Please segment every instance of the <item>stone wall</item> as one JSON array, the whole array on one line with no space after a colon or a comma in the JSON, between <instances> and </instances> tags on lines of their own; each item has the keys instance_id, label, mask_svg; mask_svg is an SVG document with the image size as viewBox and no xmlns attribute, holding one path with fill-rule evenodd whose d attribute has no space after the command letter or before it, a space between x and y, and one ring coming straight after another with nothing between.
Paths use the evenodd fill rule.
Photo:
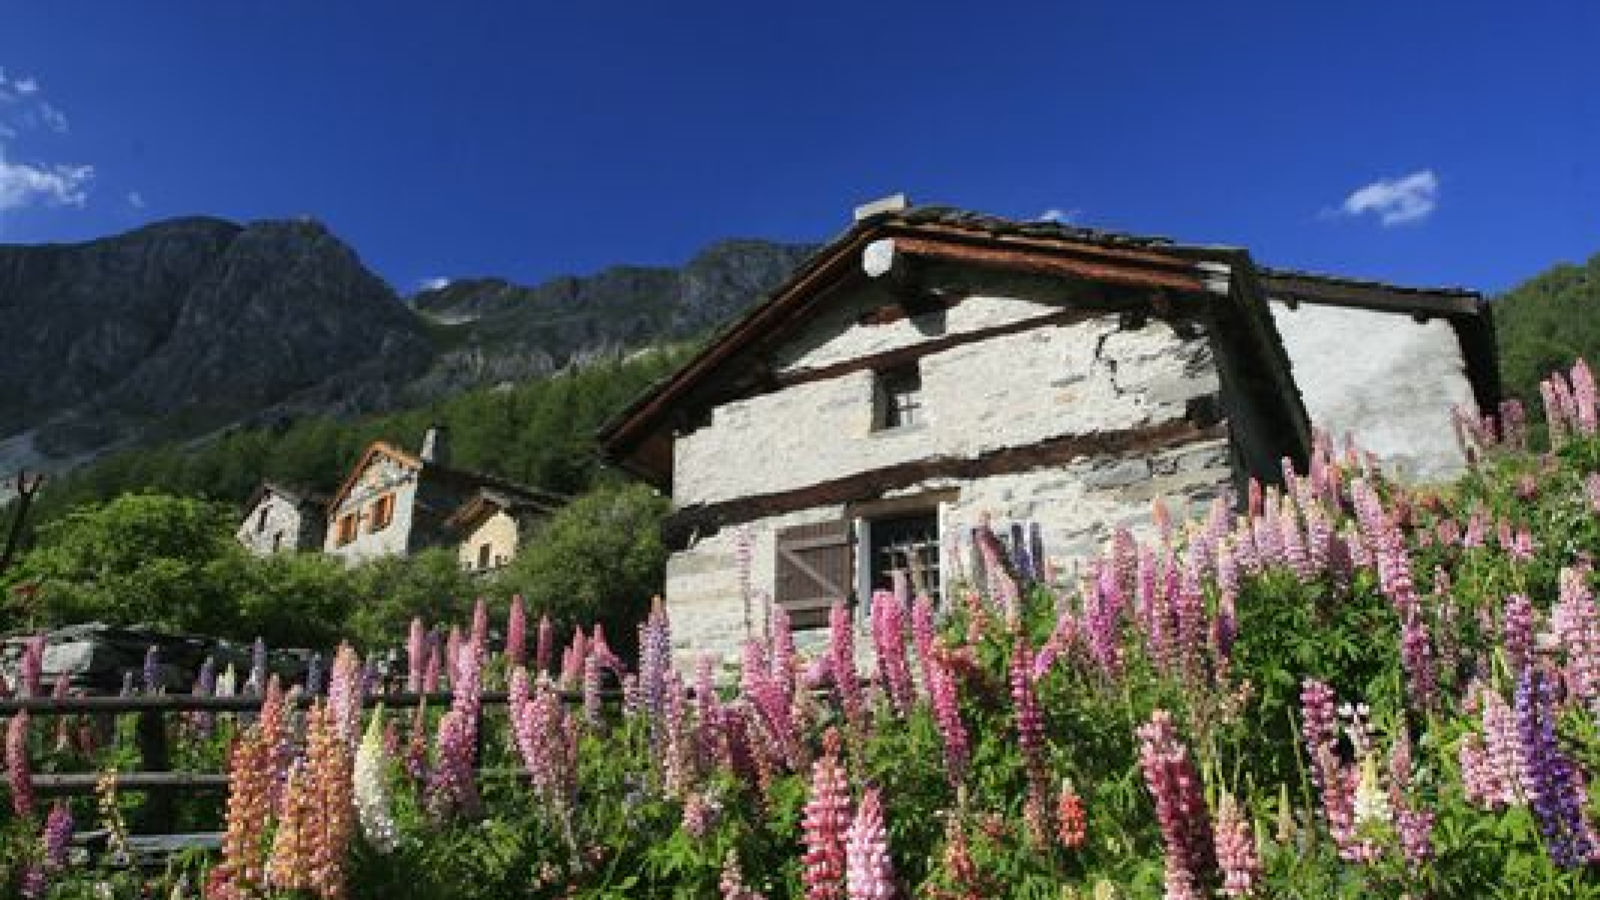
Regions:
<instances>
[{"instance_id":1,"label":"stone wall","mask_svg":"<svg viewBox=\"0 0 1600 900\"><path fill-rule=\"evenodd\" d=\"M674 498L679 505L707 503L798 488L857 473L932 457L970 458L1001 448L1027 446L1051 438L1143 427L1183 418L1190 400L1220 391L1211 344L1203 332L1181 336L1164 321L1125 331L1113 313L1072 325L1051 325L945 349L920 357L923 422L909 427L874 431L873 372L859 371L725 404L714 411L711 424L679 438L675 447ZM810 350L792 357L809 365L838 359L850 347L864 353L931 340L950 331L931 329L925 317L882 326L850 326L827 341L812 337ZM994 324L1001 313L1028 318L1050 313L1056 308L1022 301L974 298L941 315L950 328ZM975 305L972 318L960 318L969 305Z\"/></svg>"},{"instance_id":2,"label":"stone wall","mask_svg":"<svg viewBox=\"0 0 1600 900\"><path fill-rule=\"evenodd\" d=\"M1351 433L1362 448L1375 454L1391 474L1409 481L1440 481L1460 473L1466 464L1454 436L1451 415L1452 407L1476 408L1458 337L1450 324L1441 318L1418 324L1410 315L1302 303L1295 310L1275 301L1271 306L1311 423L1339 440Z\"/></svg>"},{"instance_id":3,"label":"stone wall","mask_svg":"<svg viewBox=\"0 0 1600 900\"><path fill-rule=\"evenodd\" d=\"M268 492L243 520L236 534L237 540L251 552L258 555L269 555L275 552L286 552L300 549L302 536L314 523L304 521L305 517L295 503L275 493Z\"/></svg>"},{"instance_id":4,"label":"stone wall","mask_svg":"<svg viewBox=\"0 0 1600 900\"><path fill-rule=\"evenodd\" d=\"M416 472L383 457L376 457L329 517L324 546L325 552L339 557L349 564L384 556L407 554L412 546L410 540L416 504ZM376 530L371 529L375 500L389 493L395 498L392 519L385 527ZM341 545L339 541L339 521L348 512L356 515L356 534L354 540Z\"/></svg>"}]
</instances>

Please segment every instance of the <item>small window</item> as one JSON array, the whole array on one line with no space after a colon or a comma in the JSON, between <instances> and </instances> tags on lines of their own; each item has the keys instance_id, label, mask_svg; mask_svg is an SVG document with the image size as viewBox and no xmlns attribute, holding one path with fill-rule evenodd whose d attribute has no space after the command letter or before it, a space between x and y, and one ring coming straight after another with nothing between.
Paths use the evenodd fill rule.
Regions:
<instances>
[{"instance_id":1,"label":"small window","mask_svg":"<svg viewBox=\"0 0 1600 900\"><path fill-rule=\"evenodd\" d=\"M275 553L280 552L282 547L283 533L281 530L274 533L272 540L272 552Z\"/></svg>"},{"instance_id":2,"label":"small window","mask_svg":"<svg viewBox=\"0 0 1600 900\"><path fill-rule=\"evenodd\" d=\"M492 550L491 544L485 543L478 547L478 569L489 569Z\"/></svg>"},{"instance_id":3,"label":"small window","mask_svg":"<svg viewBox=\"0 0 1600 900\"><path fill-rule=\"evenodd\" d=\"M256 531L258 534L264 532L266 527L269 510L265 505L259 511L256 524Z\"/></svg>"},{"instance_id":4,"label":"small window","mask_svg":"<svg viewBox=\"0 0 1600 900\"><path fill-rule=\"evenodd\" d=\"M915 424L921 421L922 398L920 372L915 362L908 365L882 371L877 374L876 395L875 430L883 430L898 428Z\"/></svg>"},{"instance_id":5,"label":"small window","mask_svg":"<svg viewBox=\"0 0 1600 900\"><path fill-rule=\"evenodd\" d=\"M338 546L343 546L355 540L356 534L356 517L354 513L345 513L338 521L336 542Z\"/></svg>"},{"instance_id":6,"label":"small window","mask_svg":"<svg viewBox=\"0 0 1600 900\"><path fill-rule=\"evenodd\" d=\"M393 521L394 499L393 494L386 494L375 501L372 505L369 521L369 533L374 533L385 529Z\"/></svg>"},{"instance_id":7,"label":"small window","mask_svg":"<svg viewBox=\"0 0 1600 900\"><path fill-rule=\"evenodd\" d=\"M937 599L940 592L940 542L936 512L870 520L870 586L872 590L889 590L893 584L891 573L898 571L906 573L913 593L925 593Z\"/></svg>"}]
</instances>

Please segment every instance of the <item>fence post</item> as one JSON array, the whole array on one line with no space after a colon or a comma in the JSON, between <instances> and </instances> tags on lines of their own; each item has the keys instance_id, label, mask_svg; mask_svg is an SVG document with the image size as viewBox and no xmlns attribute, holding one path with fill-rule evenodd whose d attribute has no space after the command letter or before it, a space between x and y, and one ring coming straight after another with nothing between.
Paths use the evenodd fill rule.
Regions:
<instances>
[{"instance_id":1,"label":"fence post","mask_svg":"<svg viewBox=\"0 0 1600 900\"><path fill-rule=\"evenodd\" d=\"M141 770L148 772L164 772L169 770L169 755L164 713L157 710L147 710L139 713L137 721L137 742L141 757ZM141 831L148 833L169 833L173 827L174 811L174 795L170 789L153 788L147 794L146 803L141 816Z\"/></svg>"}]
</instances>

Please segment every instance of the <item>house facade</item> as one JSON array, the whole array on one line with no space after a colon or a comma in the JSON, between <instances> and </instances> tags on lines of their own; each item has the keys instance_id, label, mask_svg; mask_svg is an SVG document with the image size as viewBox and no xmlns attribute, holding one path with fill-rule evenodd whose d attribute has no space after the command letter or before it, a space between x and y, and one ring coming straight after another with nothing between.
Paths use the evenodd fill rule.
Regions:
<instances>
[{"instance_id":1,"label":"house facade","mask_svg":"<svg viewBox=\"0 0 1600 900\"><path fill-rule=\"evenodd\" d=\"M1279 481L1282 459L1303 463L1313 426L1401 427L1416 418L1398 404L1348 401L1347 393L1383 391L1372 383L1427 369L1396 367L1419 345L1431 352L1434 381L1417 387L1410 402L1475 400L1464 341L1447 342L1413 307L1438 302L1465 318L1471 297L1419 292L1400 301L1357 303L1331 279L1258 270L1243 250L1190 246L1043 223L1015 223L943 208L892 209L864 217L671 377L658 384L603 429L601 440L609 458L671 494L666 598L677 639L688 648L730 655L746 637L741 570L748 558L748 583L786 609L800 628L821 626L832 603L867 597L900 570L934 595L960 564L962 535L984 518L1031 542L1055 572L1068 576L1120 527L1143 528L1157 499L1177 516L1200 514L1216 497L1240 497L1248 480ZM1323 320L1349 310L1396 320L1382 354L1392 365L1345 372L1343 385L1307 392L1300 380L1327 377L1338 355L1360 355L1374 326L1341 321L1337 338L1322 332ZM1441 472L1461 463L1459 448L1397 442L1413 471Z\"/></svg>"},{"instance_id":2,"label":"house facade","mask_svg":"<svg viewBox=\"0 0 1600 900\"><path fill-rule=\"evenodd\" d=\"M546 507L495 488L482 488L458 508L448 522L453 531L461 536L458 547L458 561L463 570L475 573L490 573L506 566L516 557L527 531L549 513Z\"/></svg>"},{"instance_id":3,"label":"house facade","mask_svg":"<svg viewBox=\"0 0 1600 900\"><path fill-rule=\"evenodd\" d=\"M324 537L326 498L307 490L265 481L251 496L244 506L245 512L236 534L238 541L255 555L269 555L277 553L321 549Z\"/></svg>"},{"instance_id":4,"label":"house facade","mask_svg":"<svg viewBox=\"0 0 1600 900\"><path fill-rule=\"evenodd\" d=\"M453 518L464 506L475 502L481 490L490 490L517 502L528 516L548 515L564 499L487 474L458 469L448 464L446 433L438 427L429 430L420 452L413 454L383 440L369 445L330 502L323 550L352 564L381 556L407 555L429 547L457 547L464 536Z\"/></svg>"}]
</instances>

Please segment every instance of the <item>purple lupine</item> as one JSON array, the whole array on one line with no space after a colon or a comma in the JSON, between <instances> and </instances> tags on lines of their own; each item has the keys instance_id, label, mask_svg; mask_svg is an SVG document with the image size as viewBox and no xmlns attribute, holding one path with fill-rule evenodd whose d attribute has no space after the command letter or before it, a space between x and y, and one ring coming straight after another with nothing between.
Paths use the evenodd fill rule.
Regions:
<instances>
[{"instance_id":1,"label":"purple lupine","mask_svg":"<svg viewBox=\"0 0 1600 900\"><path fill-rule=\"evenodd\" d=\"M43 862L47 872L59 872L66 867L74 825L69 804L64 800L57 800L52 806L43 830Z\"/></svg>"},{"instance_id":2,"label":"purple lupine","mask_svg":"<svg viewBox=\"0 0 1600 900\"><path fill-rule=\"evenodd\" d=\"M1114 561L1111 566L1100 562L1092 565L1089 588L1083 612L1083 631L1090 654L1105 675L1112 679L1120 678L1123 670L1121 627L1126 604L1122 578L1118 577Z\"/></svg>"},{"instance_id":3,"label":"purple lupine","mask_svg":"<svg viewBox=\"0 0 1600 900\"><path fill-rule=\"evenodd\" d=\"M191 691L191 695L197 697L210 697L215 695L217 677L215 659L209 655L204 658ZM214 723L214 714L202 710L191 713L189 718L200 737L209 737Z\"/></svg>"},{"instance_id":4,"label":"purple lupine","mask_svg":"<svg viewBox=\"0 0 1600 900\"><path fill-rule=\"evenodd\" d=\"M406 650L408 667L406 690L411 693L422 692L429 647L426 626L420 617L414 617L410 623Z\"/></svg>"},{"instance_id":5,"label":"purple lupine","mask_svg":"<svg viewBox=\"0 0 1600 900\"><path fill-rule=\"evenodd\" d=\"M847 897L851 900L890 900L897 896L892 863L889 854L887 837L879 788L866 789L853 822L845 835Z\"/></svg>"},{"instance_id":6,"label":"purple lupine","mask_svg":"<svg viewBox=\"0 0 1600 900\"><path fill-rule=\"evenodd\" d=\"M1526 595L1518 593L1507 596L1502 607L1501 626L1501 639L1508 663L1516 673L1530 662L1533 645L1534 621L1534 610L1531 602Z\"/></svg>"},{"instance_id":7,"label":"purple lupine","mask_svg":"<svg viewBox=\"0 0 1600 900\"><path fill-rule=\"evenodd\" d=\"M304 685L306 693L313 697L320 696L324 689L324 666L322 657L320 653L313 653L309 661L305 676Z\"/></svg>"},{"instance_id":8,"label":"purple lupine","mask_svg":"<svg viewBox=\"0 0 1600 900\"><path fill-rule=\"evenodd\" d=\"M639 692L641 705L649 727L650 743L654 754L659 758L665 739L668 682L667 675L672 668L670 622L661 599L655 598L647 620L640 626Z\"/></svg>"},{"instance_id":9,"label":"purple lupine","mask_svg":"<svg viewBox=\"0 0 1600 900\"><path fill-rule=\"evenodd\" d=\"M160 651L157 645L151 644L147 650L144 660L142 671L142 683L144 692L148 695L153 695L161 692L164 687L161 668Z\"/></svg>"},{"instance_id":10,"label":"purple lupine","mask_svg":"<svg viewBox=\"0 0 1600 900\"><path fill-rule=\"evenodd\" d=\"M507 619L507 633L505 651L505 656L509 665L514 668L524 664L526 655L527 631L527 621L525 605L522 597L519 593L511 598Z\"/></svg>"},{"instance_id":11,"label":"purple lupine","mask_svg":"<svg viewBox=\"0 0 1600 900\"><path fill-rule=\"evenodd\" d=\"M1353 836L1354 815L1349 784L1338 755L1337 697L1331 687L1320 681L1308 679L1303 683L1301 692L1302 736L1310 762L1309 771L1311 781L1321 795L1323 815L1336 842L1343 848Z\"/></svg>"},{"instance_id":12,"label":"purple lupine","mask_svg":"<svg viewBox=\"0 0 1600 900\"><path fill-rule=\"evenodd\" d=\"M1140 743L1140 765L1148 788L1154 799L1165 848L1165 896L1170 900L1197 900L1205 895L1216 880L1217 857L1210 816L1203 795L1198 772L1187 750L1178 737L1170 713L1157 708L1148 723L1139 727L1136 733Z\"/></svg>"},{"instance_id":13,"label":"purple lupine","mask_svg":"<svg viewBox=\"0 0 1600 900\"><path fill-rule=\"evenodd\" d=\"M934 718L942 739L947 776L953 788L959 789L965 778L970 759L971 749L969 737L961 718L957 685L945 665L937 659L929 659L927 666L928 689Z\"/></svg>"},{"instance_id":14,"label":"purple lupine","mask_svg":"<svg viewBox=\"0 0 1600 900\"><path fill-rule=\"evenodd\" d=\"M30 818L35 808L35 797L32 784L32 776L28 750L30 724L28 712L24 709L17 712L8 722L5 743L5 763L13 810L18 819Z\"/></svg>"},{"instance_id":15,"label":"purple lupine","mask_svg":"<svg viewBox=\"0 0 1600 900\"><path fill-rule=\"evenodd\" d=\"M444 675L448 679L452 692L455 688L463 645L465 639L459 625L452 625L449 629L445 640L443 662Z\"/></svg>"},{"instance_id":16,"label":"purple lupine","mask_svg":"<svg viewBox=\"0 0 1600 900\"><path fill-rule=\"evenodd\" d=\"M1553 693L1547 678L1537 667L1529 666L1518 677L1515 701L1516 719L1528 783L1524 785L1534 815L1539 824L1547 852L1555 865L1572 868L1583 865L1595 849L1583 817L1584 790L1580 771L1558 745L1554 727L1555 709Z\"/></svg>"},{"instance_id":17,"label":"purple lupine","mask_svg":"<svg viewBox=\"0 0 1600 900\"><path fill-rule=\"evenodd\" d=\"M878 590L871 598L871 632L880 682L888 694L893 708L899 716L904 717L910 714L914 699L911 673L907 657L907 632L906 609L898 594Z\"/></svg>"}]
</instances>

